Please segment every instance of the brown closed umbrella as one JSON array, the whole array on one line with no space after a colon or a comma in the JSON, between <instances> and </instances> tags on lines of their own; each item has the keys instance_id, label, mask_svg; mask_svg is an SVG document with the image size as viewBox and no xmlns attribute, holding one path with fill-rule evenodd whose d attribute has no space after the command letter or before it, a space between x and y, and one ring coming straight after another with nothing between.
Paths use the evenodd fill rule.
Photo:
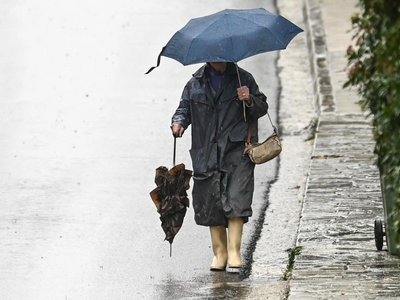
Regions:
<instances>
[{"instance_id":1,"label":"brown closed umbrella","mask_svg":"<svg viewBox=\"0 0 400 300\"><path fill-rule=\"evenodd\" d=\"M182 226L189 202L186 191L190 188L189 183L192 176L192 171L185 169L185 165L181 163L168 170L165 166L161 166L156 169L155 183L158 186L150 192L150 195L157 208L157 211L160 215L161 225L166 235L165 239L170 243L170 256L172 252L172 243L176 235ZM174 149L176 144L174 143ZM175 156L175 150L174 152L174 158Z\"/></svg>"}]
</instances>

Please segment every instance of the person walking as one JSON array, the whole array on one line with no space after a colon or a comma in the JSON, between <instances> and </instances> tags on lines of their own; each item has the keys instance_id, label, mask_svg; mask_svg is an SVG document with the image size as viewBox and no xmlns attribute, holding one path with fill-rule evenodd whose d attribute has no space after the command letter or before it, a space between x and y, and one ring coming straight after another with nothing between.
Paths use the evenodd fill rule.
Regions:
<instances>
[{"instance_id":1,"label":"person walking","mask_svg":"<svg viewBox=\"0 0 400 300\"><path fill-rule=\"evenodd\" d=\"M243 155L248 133L248 126L251 125L251 143L258 142L258 119L266 114L268 110L267 98L260 90L255 80L251 74L233 63L225 62L208 62L195 72L184 88L179 105L172 117L171 129L175 137L181 137L190 124L191 125L192 141L190 152L192 162L194 184L192 194L196 225L209 226L214 256L209 270L216 271L224 271L226 267L238 270L243 266L240 252L243 226L252 215L252 202L254 187L254 165L247 156ZM239 86L238 75L243 85Z\"/></svg>"}]
</instances>

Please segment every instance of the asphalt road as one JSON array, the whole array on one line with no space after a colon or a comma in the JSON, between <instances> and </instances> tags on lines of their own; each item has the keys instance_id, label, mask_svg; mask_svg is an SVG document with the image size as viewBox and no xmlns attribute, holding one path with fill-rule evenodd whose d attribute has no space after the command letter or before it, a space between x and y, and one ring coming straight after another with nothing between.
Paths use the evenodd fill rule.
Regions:
<instances>
[{"instance_id":1,"label":"asphalt road","mask_svg":"<svg viewBox=\"0 0 400 300\"><path fill-rule=\"evenodd\" d=\"M263 7L274 12L273 1L173 1L151 0L138 2L129 0L99 1L80 0L60 1L43 0L0 2L0 38L3 42L0 53L0 299L14 300L117 299L200 299L224 297L233 293L238 300L249 283L229 274L209 272L212 253L208 228L195 225L192 207L188 211L184 225L173 243L173 256L169 257L169 244L165 241L156 209L149 196L154 184L155 169L161 165L172 167L173 139L169 128L170 118L177 106L184 85L199 65L185 67L173 60L163 57L159 68L148 75L143 74L155 63L159 52L173 34L191 18L213 13L225 8L246 8ZM272 115L275 120L278 83L275 64L278 53L268 53L247 59L239 64L254 75L262 90L268 97ZM274 179L276 164L257 167L253 218L245 227L243 249L249 249L257 220L265 208L264 195L268 182ZM178 143L177 160L192 168L189 156L190 137L188 132ZM267 135L268 121L264 118L260 135Z\"/></svg>"}]
</instances>

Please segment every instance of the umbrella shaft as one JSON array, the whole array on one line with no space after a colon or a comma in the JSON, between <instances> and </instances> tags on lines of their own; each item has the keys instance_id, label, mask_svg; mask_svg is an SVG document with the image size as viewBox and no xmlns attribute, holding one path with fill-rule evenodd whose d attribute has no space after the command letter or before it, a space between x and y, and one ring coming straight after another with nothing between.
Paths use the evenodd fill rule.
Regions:
<instances>
[{"instance_id":1,"label":"umbrella shaft","mask_svg":"<svg viewBox=\"0 0 400 300\"><path fill-rule=\"evenodd\" d=\"M236 68L237 72L238 79L239 83L239 87L241 87L242 86L239 74L239 71L237 63L235 63ZM243 100L243 109L244 121L246 121L246 116L245 107L245 103Z\"/></svg>"},{"instance_id":2,"label":"umbrella shaft","mask_svg":"<svg viewBox=\"0 0 400 300\"><path fill-rule=\"evenodd\" d=\"M235 63L236 68L237 72L238 79L239 83L239 87L241 87L242 86L240 78L239 73L238 65Z\"/></svg>"}]
</instances>

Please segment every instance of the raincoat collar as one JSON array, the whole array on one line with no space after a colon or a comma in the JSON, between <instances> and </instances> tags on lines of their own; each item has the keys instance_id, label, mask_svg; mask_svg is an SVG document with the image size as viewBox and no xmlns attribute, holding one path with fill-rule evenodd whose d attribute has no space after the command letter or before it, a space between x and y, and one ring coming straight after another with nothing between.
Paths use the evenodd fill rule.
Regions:
<instances>
[{"instance_id":1,"label":"raincoat collar","mask_svg":"<svg viewBox=\"0 0 400 300\"><path fill-rule=\"evenodd\" d=\"M213 107L215 107L215 102L219 99L225 88L228 78L226 77L234 75L236 76L237 73L235 63L228 63L227 67L224 73L226 75L221 87L219 91L215 94L212 93L212 88L205 76L205 73L207 69L212 67L208 64L204 65L193 74L193 77L197 79L200 83L205 93L208 100L207 103Z\"/></svg>"},{"instance_id":2,"label":"raincoat collar","mask_svg":"<svg viewBox=\"0 0 400 300\"><path fill-rule=\"evenodd\" d=\"M194 77L198 79L202 78L204 76L206 68L211 68L211 67L208 63L206 64L205 64L193 74L193 78ZM228 75L232 75L236 74L236 67L234 63L232 63L228 62L228 64L224 74Z\"/></svg>"}]
</instances>

